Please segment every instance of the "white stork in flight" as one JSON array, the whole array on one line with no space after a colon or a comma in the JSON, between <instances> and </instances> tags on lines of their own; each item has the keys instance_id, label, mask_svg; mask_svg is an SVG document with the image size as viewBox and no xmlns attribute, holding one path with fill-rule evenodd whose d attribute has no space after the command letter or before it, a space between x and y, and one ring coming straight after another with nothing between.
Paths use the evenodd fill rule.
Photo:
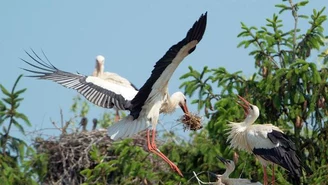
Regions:
<instances>
[{"instance_id":1,"label":"white stork in flight","mask_svg":"<svg viewBox=\"0 0 328 185\"><path fill-rule=\"evenodd\" d=\"M296 153L295 144L284 134L282 130L275 126L271 124L253 124L258 117L260 113L258 107L251 104L242 97L238 96L245 104L239 104L243 107L246 114L246 118L243 122L239 123L230 122L229 126L231 129L229 132L228 140L230 140L231 147L237 149L243 150L249 153L253 153L258 159L261 164L262 164L264 172L264 184L268 185L266 166L270 164L276 164L284 168L289 171L289 176L296 182L300 185L300 179L302 171L300 160ZM273 175L273 182L274 184L274 173Z\"/></svg>"},{"instance_id":2,"label":"white stork in flight","mask_svg":"<svg viewBox=\"0 0 328 185\"><path fill-rule=\"evenodd\" d=\"M130 91L138 91L138 88L137 90L136 86L126 79L115 73L109 72L104 72L104 68L105 59L102 55L98 55L96 58L96 63L95 68L92 74L92 76L94 76L102 79L111 83L114 83L118 85L127 87L128 88L132 90ZM117 107L116 109L115 122L119 121L120 117Z\"/></svg>"},{"instance_id":3,"label":"white stork in flight","mask_svg":"<svg viewBox=\"0 0 328 185\"><path fill-rule=\"evenodd\" d=\"M59 70L51 64L45 55L44 55L48 63L44 61L32 50L35 56L26 52L31 58L40 65L37 65L22 59L23 61L32 66L43 71L36 71L27 69L23 69L36 74L31 76L54 81L68 88L76 89L82 95L91 102L105 108L111 108L115 107L119 110L129 110L130 114L108 128L108 135L114 140L130 137L137 133L147 129L147 144L149 151L157 155L170 165L170 167L180 175L183 176L179 168L162 153L158 149L155 142L156 132L156 127L160 113L172 113L177 107L181 107L187 117L189 114L186 102L186 98L182 92L173 93L170 97L168 90L168 83L174 71L186 56L193 52L203 36L206 28L207 17L207 13L201 15L198 21L196 21L185 37L179 42L171 47L166 53L155 65L150 77L140 89L139 91L111 82L106 81L98 77L75 74Z\"/></svg>"}]
</instances>

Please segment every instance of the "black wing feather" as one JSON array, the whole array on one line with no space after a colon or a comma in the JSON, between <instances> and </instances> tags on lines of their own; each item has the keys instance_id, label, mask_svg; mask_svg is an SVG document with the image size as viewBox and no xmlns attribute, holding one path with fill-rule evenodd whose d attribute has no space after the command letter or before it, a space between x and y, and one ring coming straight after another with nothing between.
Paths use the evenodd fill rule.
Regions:
<instances>
[{"instance_id":1,"label":"black wing feather","mask_svg":"<svg viewBox=\"0 0 328 185\"><path fill-rule=\"evenodd\" d=\"M274 144L278 144L279 142L279 147L271 148L270 149L264 148L254 148L253 151L254 154L259 156L266 160L270 161L281 166L287 170L288 170L290 175L293 179L298 181L300 179L302 171L301 163L299 158L296 153L296 149L295 145L288 137L288 136L281 132L274 130L270 133L268 133L268 137Z\"/></svg>"},{"instance_id":2,"label":"black wing feather","mask_svg":"<svg viewBox=\"0 0 328 185\"><path fill-rule=\"evenodd\" d=\"M176 44L171 47L166 53L155 65L153 70L152 71L151 75L144 85L141 87L139 91L135 97L131 102L132 109L130 114L136 119L139 117L139 114L152 89L152 87L157 80L161 75L168 65L170 65L176 56L183 46L187 45L190 42L196 40L199 42L202 38L204 34L206 26L207 18L207 11L205 14L201 15L199 19L194 24L190 30L188 32L185 38ZM193 52L194 51L196 47L194 47L188 51L189 54Z\"/></svg>"},{"instance_id":3,"label":"black wing feather","mask_svg":"<svg viewBox=\"0 0 328 185\"><path fill-rule=\"evenodd\" d=\"M32 50L33 55L25 51L28 56L34 61L36 62L35 64L26 60L22 59L21 60L28 64L36 69L36 70L21 68L24 70L32 73L36 75L30 75L26 77L35 77L41 79L51 80L67 88L73 89L77 91L88 100L93 103L101 107L108 108L112 108L114 107L120 110L127 110L127 107L130 107L130 100L125 99L121 94L117 94L113 91L109 89L106 89L93 83L85 81L88 77L88 76L66 72L58 69L53 65L50 62L44 53L43 54L48 62L46 62L41 58ZM92 78L97 78L96 76Z\"/></svg>"}]
</instances>

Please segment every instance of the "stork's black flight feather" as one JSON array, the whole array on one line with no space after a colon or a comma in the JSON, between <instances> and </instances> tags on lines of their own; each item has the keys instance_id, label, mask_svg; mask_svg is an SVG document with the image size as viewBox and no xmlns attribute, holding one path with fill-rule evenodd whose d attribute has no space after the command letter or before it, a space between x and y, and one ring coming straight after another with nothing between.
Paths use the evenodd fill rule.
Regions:
<instances>
[{"instance_id":1,"label":"stork's black flight feather","mask_svg":"<svg viewBox=\"0 0 328 185\"><path fill-rule=\"evenodd\" d=\"M279 146L278 147L270 148L271 149L265 148L254 148L253 151L254 154L259 156L266 160L270 161L281 166L287 170L288 170L291 177L296 180L299 180L301 176L302 170L301 163L299 158L296 153L296 149L295 145L288 137L288 136L281 132L272 129L272 133L268 133L268 137L271 141L271 142L275 144L279 144Z\"/></svg>"},{"instance_id":2,"label":"stork's black flight feather","mask_svg":"<svg viewBox=\"0 0 328 185\"><path fill-rule=\"evenodd\" d=\"M137 119L142 108L149 95L152 90L152 87L154 84L158 79L166 68L170 65L177 55L182 48L190 42L195 40L199 42L202 38L204 34L206 26L207 20L207 11L206 13L201 15L199 19L194 24L190 30L188 32L185 38L176 44L171 47L166 53L155 65L150 77L149 78L146 82L140 89L138 93L132 101L131 100L132 109L130 114L135 118L133 119ZM192 47L188 52L189 54L193 52L194 51L196 47Z\"/></svg>"}]
</instances>

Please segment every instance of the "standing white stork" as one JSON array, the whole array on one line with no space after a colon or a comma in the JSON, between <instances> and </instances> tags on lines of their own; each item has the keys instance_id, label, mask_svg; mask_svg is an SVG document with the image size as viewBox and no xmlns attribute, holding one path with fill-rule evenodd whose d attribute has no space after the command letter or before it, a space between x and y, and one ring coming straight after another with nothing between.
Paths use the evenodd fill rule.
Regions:
<instances>
[{"instance_id":1,"label":"standing white stork","mask_svg":"<svg viewBox=\"0 0 328 185\"><path fill-rule=\"evenodd\" d=\"M196 21L183 40L172 46L160 60L155 65L151 75L139 91L111 82L106 81L98 77L75 74L59 70L51 64L45 55L44 55L48 63L44 61L32 50L35 56L26 52L30 57L41 66L31 63L23 59L23 61L32 66L43 71L36 71L27 69L23 69L36 74L31 76L54 81L68 88L76 89L82 95L91 102L105 108L116 108L120 110L129 110L131 114L108 128L108 135L114 140L130 137L139 132L147 129L147 144L149 151L159 156L170 165L171 168L176 171L179 175L183 176L179 168L162 153L158 149L155 142L156 132L156 127L160 113L172 113L177 107L181 107L187 117L189 114L186 103L186 99L183 93L177 92L170 97L168 91L168 83L174 71L184 58L194 51L197 45L202 38L205 31L207 19L207 13L201 15L198 21ZM150 138L150 130L152 133Z\"/></svg>"},{"instance_id":2,"label":"standing white stork","mask_svg":"<svg viewBox=\"0 0 328 185\"><path fill-rule=\"evenodd\" d=\"M264 184L267 185L268 183L267 175L266 166L270 164L276 164L284 168L289 171L289 174L292 179L299 184L302 171L300 160L296 153L295 144L284 134L282 130L275 126L271 124L253 124L258 117L260 113L258 107L250 103L240 96L238 96L245 104L239 104L243 107L246 114L246 118L243 122L239 123L230 122L229 126L231 129L229 132L228 140L230 140L231 147L237 149L243 150L249 153L253 153L258 159L261 164L262 164L264 172ZM274 173L273 178L274 180Z\"/></svg>"},{"instance_id":3,"label":"standing white stork","mask_svg":"<svg viewBox=\"0 0 328 185\"><path fill-rule=\"evenodd\" d=\"M115 73L109 72L105 72L104 69L105 58L101 55L98 55L96 58L96 63L95 68L92 74L92 76L94 76L102 79L111 83L113 83L117 84L121 86L124 86L132 90L132 91L134 90L138 91L138 90L131 82L126 79ZM120 117L118 109L114 109L116 110L115 121L115 122L119 121Z\"/></svg>"}]
</instances>

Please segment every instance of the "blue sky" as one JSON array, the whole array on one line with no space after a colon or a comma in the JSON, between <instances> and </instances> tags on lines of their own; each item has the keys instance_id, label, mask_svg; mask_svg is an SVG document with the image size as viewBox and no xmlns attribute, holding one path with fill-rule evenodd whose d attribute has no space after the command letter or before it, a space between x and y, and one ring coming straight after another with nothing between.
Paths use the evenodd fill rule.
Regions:
<instances>
[{"instance_id":1,"label":"blue sky","mask_svg":"<svg viewBox=\"0 0 328 185\"><path fill-rule=\"evenodd\" d=\"M275 1L251 0L247 1L221 0L209 0L205 1L185 0L177 1L171 0L156 2L148 0L140 1L62 1L48 1L36 0L34 1L1 1L0 6L0 20L1 24L0 35L0 83L10 89L18 75L27 73L21 70L20 67L27 67L19 58L29 59L23 51L32 48L41 55L41 48L46 53L48 58L57 68L71 72L78 72L84 74L91 74L94 68L95 57L100 54L106 57L106 66L104 70L117 73L132 81L137 87L141 87L150 75L156 61L161 58L172 45L183 39L188 30L203 12L208 12L208 19L206 32L196 51L186 58L177 69L171 79L169 86L171 94L176 91L181 83L179 77L188 71L188 66L201 70L205 65L211 67L224 67L231 72L243 70L247 77L255 71L252 57L248 56L249 50L236 47L242 38L236 38L240 30L240 21L249 26L261 26L265 24L265 18L272 17L273 13L278 12L274 5L282 1ZM25 130L30 131L44 129L43 133L45 137L59 134L50 122L50 118L56 122L60 121L59 108L63 109L64 119L68 120L73 114L69 111L73 99L77 94L74 90L67 89L49 81L24 78L19 82L19 88L27 88L20 110L28 116L33 126ZM300 13L309 15L314 8L319 9L328 4L321 0L312 0L307 7L301 9ZM168 131L177 124L173 121L183 114L179 110L173 116L165 116L161 119ZM287 30L293 27L293 21L289 12L281 15ZM92 106L88 118L98 117L104 113L105 109ZM299 24L301 29L308 29L307 21L301 20ZM190 111L196 112L196 106L191 106ZM182 125L174 128L182 131ZM26 140L31 137L22 137ZM328 27L327 22L324 27Z\"/></svg>"}]
</instances>

